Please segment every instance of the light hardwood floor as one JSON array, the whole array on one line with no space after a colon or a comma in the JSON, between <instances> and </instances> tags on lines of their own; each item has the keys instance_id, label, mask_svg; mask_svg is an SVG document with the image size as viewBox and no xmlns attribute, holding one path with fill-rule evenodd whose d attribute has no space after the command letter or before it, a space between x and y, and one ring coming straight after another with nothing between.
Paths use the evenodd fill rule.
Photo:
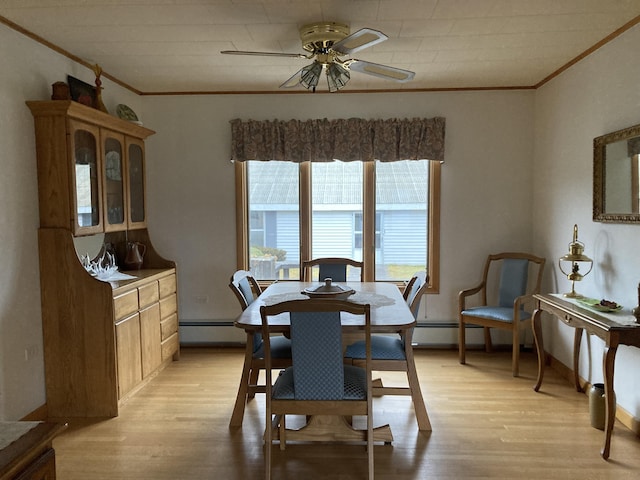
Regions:
<instances>
[{"instance_id":1,"label":"light hardwood floor","mask_svg":"<svg viewBox=\"0 0 640 480\"><path fill-rule=\"evenodd\" d=\"M375 424L390 423L394 437L394 444L375 446L375 478L396 480L417 479L617 479L640 479L640 439L618 422L614 428L610 461L603 460L599 455L604 433L590 426L587 396L576 392L568 382L548 368L540 393L534 393L536 362L534 353L522 353L521 377L512 378L510 352L487 353L468 351L466 366L459 365L456 350L416 350L417 369L433 429L432 433L419 433L409 397L385 397L374 400ZM106 420L70 421L70 426L55 442L59 480L234 480L263 478L263 454L264 396L259 394L247 407L242 429L229 430L228 424L241 371L243 352L239 349L183 348L180 361L174 363L154 379L122 408L119 417ZM366 478L366 453L363 446L327 444L287 445L285 452L274 449L273 479L328 479L345 480ZM397 378L388 374L382 377L388 383Z\"/></svg>"}]
</instances>

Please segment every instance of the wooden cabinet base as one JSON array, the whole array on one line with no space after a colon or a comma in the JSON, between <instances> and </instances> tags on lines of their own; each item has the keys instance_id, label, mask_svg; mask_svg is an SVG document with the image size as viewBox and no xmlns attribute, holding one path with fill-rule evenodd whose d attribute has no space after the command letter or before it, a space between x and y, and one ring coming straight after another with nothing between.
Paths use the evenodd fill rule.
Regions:
<instances>
[{"instance_id":1,"label":"wooden cabinet base","mask_svg":"<svg viewBox=\"0 0 640 480\"><path fill-rule=\"evenodd\" d=\"M176 271L172 264L129 272L135 278L108 282L98 280L87 273L78 260L71 232L65 229L41 228L39 232L40 267L46 390L48 418L93 417L117 417L120 403L157 371L165 367L168 350L175 359L179 348L177 310Z\"/></svg>"}]
</instances>

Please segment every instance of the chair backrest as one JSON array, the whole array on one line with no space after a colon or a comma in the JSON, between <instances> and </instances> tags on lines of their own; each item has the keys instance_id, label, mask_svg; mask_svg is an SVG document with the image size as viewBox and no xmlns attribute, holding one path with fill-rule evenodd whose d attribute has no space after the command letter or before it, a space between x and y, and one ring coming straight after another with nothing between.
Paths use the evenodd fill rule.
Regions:
<instances>
[{"instance_id":1,"label":"chair backrest","mask_svg":"<svg viewBox=\"0 0 640 480\"><path fill-rule=\"evenodd\" d=\"M302 262L303 281L313 281L312 276L312 268L318 265L318 276L317 281L322 281L326 278L332 278L333 282L347 282L347 272L348 266L360 269L360 281L362 281L363 266L363 262L347 258L333 257L324 257Z\"/></svg>"},{"instance_id":2,"label":"chair backrest","mask_svg":"<svg viewBox=\"0 0 640 480\"><path fill-rule=\"evenodd\" d=\"M539 293L541 285L545 258L522 252L505 252L503 253L489 255L485 267L483 279L485 286L484 301L486 305L486 286L492 265L500 264L499 279L497 289L497 298L498 306L503 307L513 307L514 301L518 296L528 295ZM537 271L531 269L537 266Z\"/></svg>"},{"instance_id":3,"label":"chair backrest","mask_svg":"<svg viewBox=\"0 0 640 480\"><path fill-rule=\"evenodd\" d=\"M243 311L263 292L251 272L243 270L237 270L231 277L229 286L236 296ZM254 354L259 351L263 343L261 333L253 333L253 348L252 350Z\"/></svg>"},{"instance_id":4,"label":"chair backrest","mask_svg":"<svg viewBox=\"0 0 640 480\"><path fill-rule=\"evenodd\" d=\"M415 319L417 319L421 303L422 298L428 287L428 277L425 271L420 271L415 273L409 281L403 293L403 296L411 311Z\"/></svg>"},{"instance_id":5,"label":"chair backrest","mask_svg":"<svg viewBox=\"0 0 640 480\"><path fill-rule=\"evenodd\" d=\"M289 313L295 400L345 400L344 367L342 340L341 312L362 316L370 362L370 306L338 300L316 299L286 301L275 305L261 306L260 310L262 322L267 376L270 376L270 342L266 340L269 336L269 317L284 313ZM269 386L270 379L266 378Z\"/></svg>"},{"instance_id":6,"label":"chair backrest","mask_svg":"<svg viewBox=\"0 0 640 480\"><path fill-rule=\"evenodd\" d=\"M240 304L243 311L254 301L255 296L259 296L262 292L260 287L251 272L243 270L237 270L231 277L229 285L230 288L234 293Z\"/></svg>"}]
</instances>

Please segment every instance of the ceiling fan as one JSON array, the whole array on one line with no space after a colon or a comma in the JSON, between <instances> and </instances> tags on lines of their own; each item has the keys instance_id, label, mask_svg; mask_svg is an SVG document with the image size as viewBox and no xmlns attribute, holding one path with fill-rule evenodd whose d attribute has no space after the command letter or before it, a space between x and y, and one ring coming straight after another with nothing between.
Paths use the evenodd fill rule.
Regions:
<instances>
[{"instance_id":1,"label":"ceiling fan","mask_svg":"<svg viewBox=\"0 0 640 480\"><path fill-rule=\"evenodd\" d=\"M387 40L387 36L382 32L364 27L351 35L349 25L333 22L324 22L305 25L299 29L303 49L309 54L224 50L222 54L284 57L306 59L313 59L313 63L303 67L281 85L280 88L291 88L301 85L315 92L320 76L324 70L326 74L330 92L335 92L344 87L350 79L350 70L398 82L407 82L414 78L415 73L411 71L351 58L344 59L340 58Z\"/></svg>"}]
</instances>

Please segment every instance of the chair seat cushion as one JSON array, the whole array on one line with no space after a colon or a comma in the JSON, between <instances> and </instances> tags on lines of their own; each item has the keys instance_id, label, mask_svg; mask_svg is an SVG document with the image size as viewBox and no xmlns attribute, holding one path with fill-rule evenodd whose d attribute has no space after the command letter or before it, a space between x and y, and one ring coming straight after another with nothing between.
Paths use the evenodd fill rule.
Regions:
<instances>
[{"instance_id":1,"label":"chair seat cushion","mask_svg":"<svg viewBox=\"0 0 640 480\"><path fill-rule=\"evenodd\" d=\"M513 307L482 306L467 309L461 312L463 316L471 317L488 318L494 320L510 323L513 322ZM529 319L531 314L521 309L520 316L521 321Z\"/></svg>"},{"instance_id":2,"label":"chair seat cushion","mask_svg":"<svg viewBox=\"0 0 640 480\"><path fill-rule=\"evenodd\" d=\"M373 335L371 338L371 358L374 360L406 360L404 345L402 341L399 337L395 336ZM345 357L350 358L365 359L366 355L365 349L366 345L364 340L352 343L346 348Z\"/></svg>"},{"instance_id":3,"label":"chair seat cushion","mask_svg":"<svg viewBox=\"0 0 640 480\"><path fill-rule=\"evenodd\" d=\"M366 399L367 394L366 371L362 368L349 365L344 365L344 400L361 400ZM291 400L295 400L295 391L293 369L295 367L290 367L281 371L272 389L272 395L274 399Z\"/></svg>"},{"instance_id":4,"label":"chair seat cushion","mask_svg":"<svg viewBox=\"0 0 640 480\"><path fill-rule=\"evenodd\" d=\"M271 354L272 358L291 358L292 355L291 350L291 340L283 336L273 336L270 338L270 342ZM258 349L254 351L253 358L264 358L264 343L262 342Z\"/></svg>"}]
</instances>

